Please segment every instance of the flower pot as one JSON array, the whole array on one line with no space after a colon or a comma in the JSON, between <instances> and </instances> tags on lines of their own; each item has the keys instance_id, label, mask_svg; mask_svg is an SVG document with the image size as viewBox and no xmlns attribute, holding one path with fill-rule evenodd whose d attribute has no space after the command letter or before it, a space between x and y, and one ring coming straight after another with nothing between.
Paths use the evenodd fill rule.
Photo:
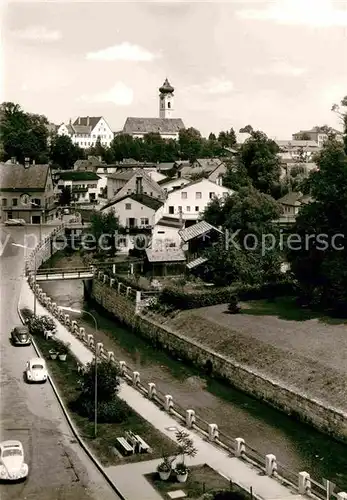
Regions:
<instances>
[{"instance_id":1,"label":"flower pot","mask_svg":"<svg viewBox=\"0 0 347 500\"><path fill-rule=\"evenodd\" d=\"M167 471L158 471L159 475L161 480L167 481L169 479L171 472L171 470Z\"/></svg>"},{"instance_id":2,"label":"flower pot","mask_svg":"<svg viewBox=\"0 0 347 500\"><path fill-rule=\"evenodd\" d=\"M49 353L51 359L54 360L57 358L58 354L56 351L52 350L50 350Z\"/></svg>"},{"instance_id":3,"label":"flower pot","mask_svg":"<svg viewBox=\"0 0 347 500\"><path fill-rule=\"evenodd\" d=\"M59 354L58 356L60 361L66 361L67 355L68 354Z\"/></svg>"},{"instance_id":4,"label":"flower pot","mask_svg":"<svg viewBox=\"0 0 347 500\"><path fill-rule=\"evenodd\" d=\"M184 472L186 473L176 473L177 478L178 482L183 483L185 483L187 480L188 475L188 471Z\"/></svg>"}]
</instances>

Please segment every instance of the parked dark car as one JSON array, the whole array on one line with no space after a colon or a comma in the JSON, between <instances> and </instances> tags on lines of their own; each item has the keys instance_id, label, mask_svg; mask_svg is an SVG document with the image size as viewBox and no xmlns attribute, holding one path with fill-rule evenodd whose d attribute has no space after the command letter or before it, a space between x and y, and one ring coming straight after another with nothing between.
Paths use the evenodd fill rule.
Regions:
<instances>
[{"instance_id":1,"label":"parked dark car","mask_svg":"<svg viewBox=\"0 0 347 500\"><path fill-rule=\"evenodd\" d=\"M31 343L31 339L28 327L26 326L17 326L12 330L11 335L11 339L13 344L16 345L30 345Z\"/></svg>"}]
</instances>

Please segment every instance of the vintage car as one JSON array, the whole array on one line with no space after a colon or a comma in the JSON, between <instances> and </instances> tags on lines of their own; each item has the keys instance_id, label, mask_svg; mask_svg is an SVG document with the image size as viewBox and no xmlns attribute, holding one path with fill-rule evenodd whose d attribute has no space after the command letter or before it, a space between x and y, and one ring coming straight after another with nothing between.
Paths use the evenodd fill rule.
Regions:
<instances>
[{"instance_id":1,"label":"vintage car","mask_svg":"<svg viewBox=\"0 0 347 500\"><path fill-rule=\"evenodd\" d=\"M43 358L33 358L27 362L26 371L26 379L28 383L35 382L47 382L48 374L45 361Z\"/></svg>"},{"instance_id":2,"label":"vintage car","mask_svg":"<svg viewBox=\"0 0 347 500\"><path fill-rule=\"evenodd\" d=\"M26 225L26 223L24 219L9 219L5 221L5 225L10 226L22 226Z\"/></svg>"},{"instance_id":3,"label":"vintage car","mask_svg":"<svg viewBox=\"0 0 347 500\"><path fill-rule=\"evenodd\" d=\"M31 344L31 338L28 327L26 326L17 326L12 330L11 335L11 339L13 344L16 345L26 346Z\"/></svg>"},{"instance_id":4,"label":"vintage car","mask_svg":"<svg viewBox=\"0 0 347 500\"><path fill-rule=\"evenodd\" d=\"M0 443L0 480L5 481L13 481L17 480L24 479L28 476L29 470L28 465L24 461L24 452L23 447L21 442L16 440L8 440Z\"/></svg>"}]
</instances>

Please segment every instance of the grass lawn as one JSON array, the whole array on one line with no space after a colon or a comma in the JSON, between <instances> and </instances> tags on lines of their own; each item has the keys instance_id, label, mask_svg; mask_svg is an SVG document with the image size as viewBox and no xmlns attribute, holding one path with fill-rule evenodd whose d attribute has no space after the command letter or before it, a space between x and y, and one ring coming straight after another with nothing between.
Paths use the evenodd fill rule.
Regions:
<instances>
[{"instance_id":1,"label":"grass lawn","mask_svg":"<svg viewBox=\"0 0 347 500\"><path fill-rule=\"evenodd\" d=\"M312 319L318 319L324 323L333 324L339 324L346 323L347 320L338 318L329 317L321 313L313 311L308 308L302 308L297 305L295 297L279 297L273 300L260 300L248 301L242 304L241 314L247 315L264 316L276 316L281 319L295 321L304 321Z\"/></svg>"},{"instance_id":2,"label":"grass lawn","mask_svg":"<svg viewBox=\"0 0 347 500\"><path fill-rule=\"evenodd\" d=\"M100 423L98 426L98 436L95 440L93 436L94 428L94 422L80 416L69 409L70 416L79 429L81 436L88 446L93 449L100 461L105 465L111 465L134 462L158 458L162 456L163 450L170 454L174 454L177 448L174 442L166 437L138 414L132 410L130 416L124 423L116 424L110 424ZM56 347L55 340L46 340L41 337L35 337L35 341L40 350L42 355L46 360L49 372L66 406L76 399L79 394L77 384L79 376L77 369L77 362L73 355L69 353L65 362L50 359L49 350ZM114 443L117 437L124 437L124 432L130 430L139 435L149 444L152 449L152 453L135 454L128 457L123 457L116 454L113 450Z\"/></svg>"},{"instance_id":3,"label":"grass lawn","mask_svg":"<svg viewBox=\"0 0 347 500\"><path fill-rule=\"evenodd\" d=\"M168 493L177 490L183 490L187 498L196 499L200 499L204 493L210 493L220 491L227 491L231 493L224 500L245 500L250 498L250 495L245 492L235 485L231 484L227 479L222 476L216 471L205 464L198 466L190 467L188 478L186 483L179 483L176 478L173 472L168 481L161 480L158 473L152 473L145 476L148 481L161 495L166 500L170 498Z\"/></svg>"}]
</instances>

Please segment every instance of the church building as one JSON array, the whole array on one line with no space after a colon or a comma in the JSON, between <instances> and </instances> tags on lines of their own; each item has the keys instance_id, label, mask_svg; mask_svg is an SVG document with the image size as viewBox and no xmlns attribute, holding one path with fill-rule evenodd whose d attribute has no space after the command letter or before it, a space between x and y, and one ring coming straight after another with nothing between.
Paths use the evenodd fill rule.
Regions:
<instances>
[{"instance_id":1,"label":"church building","mask_svg":"<svg viewBox=\"0 0 347 500\"><path fill-rule=\"evenodd\" d=\"M167 78L159 90L159 118L148 118L128 117L121 133L130 135L134 137L141 138L146 134L151 133L159 133L163 139L178 139L180 129L184 129L185 127L181 118L174 118L174 90Z\"/></svg>"}]
</instances>

